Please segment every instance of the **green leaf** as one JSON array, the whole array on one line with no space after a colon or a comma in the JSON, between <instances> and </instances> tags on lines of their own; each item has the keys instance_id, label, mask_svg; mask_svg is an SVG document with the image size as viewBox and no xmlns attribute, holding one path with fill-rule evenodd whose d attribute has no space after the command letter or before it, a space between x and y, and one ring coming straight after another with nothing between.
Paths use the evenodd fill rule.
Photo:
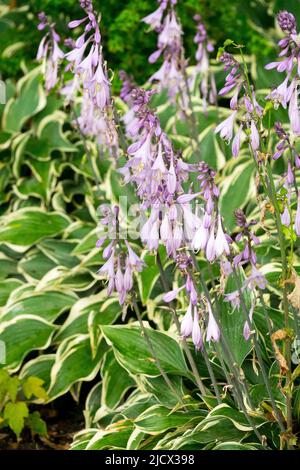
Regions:
<instances>
[{"instance_id":1,"label":"green leaf","mask_svg":"<svg viewBox=\"0 0 300 470\"><path fill-rule=\"evenodd\" d=\"M235 226L234 210L238 208L243 208L255 192L255 185L253 176L254 172L254 162L247 160L245 163L237 165L224 180L222 183L221 194L221 214L224 218L224 223L227 229L230 230Z\"/></svg>"},{"instance_id":2,"label":"green leaf","mask_svg":"<svg viewBox=\"0 0 300 470\"><path fill-rule=\"evenodd\" d=\"M51 371L51 383L48 391L48 395L51 400L67 392L73 384L81 380L84 381L88 381L93 380L99 370L101 364L101 360L107 348L104 341L101 341L98 345L96 354L93 358L90 343L89 335L81 335L83 334L68 338L62 342L57 351L56 355L56 359Z\"/></svg>"},{"instance_id":3,"label":"green leaf","mask_svg":"<svg viewBox=\"0 0 300 470\"><path fill-rule=\"evenodd\" d=\"M51 239L47 239L42 241L39 245L39 249L47 256L51 259L57 264L71 268L77 266L80 261L78 257L73 255L72 251L76 247L77 243L71 241Z\"/></svg>"},{"instance_id":4,"label":"green leaf","mask_svg":"<svg viewBox=\"0 0 300 470\"><path fill-rule=\"evenodd\" d=\"M20 131L24 123L32 116L36 114L45 107L46 103L45 93L42 85L40 82L40 74L41 68L37 67L19 81L17 88L17 99L11 98L7 104L3 116L3 129L7 131L17 132Z\"/></svg>"},{"instance_id":5,"label":"green leaf","mask_svg":"<svg viewBox=\"0 0 300 470\"><path fill-rule=\"evenodd\" d=\"M20 373L20 379L22 380L31 376L38 377L42 380L45 390L49 389L50 381L50 376L51 370L55 362L55 354L44 354L46 355L41 355L25 363Z\"/></svg>"},{"instance_id":6,"label":"green leaf","mask_svg":"<svg viewBox=\"0 0 300 470\"><path fill-rule=\"evenodd\" d=\"M154 405L139 416L134 422L135 426L142 431L148 434L153 434L153 435L162 433L170 429L188 425L192 422L194 427L199 421L202 421L207 412L199 410L193 412L185 412L181 411L173 412L168 408L161 405Z\"/></svg>"},{"instance_id":7,"label":"green leaf","mask_svg":"<svg viewBox=\"0 0 300 470\"><path fill-rule=\"evenodd\" d=\"M251 350L252 348L252 344L250 340L246 341L243 335L243 332L245 320L243 313L240 309L237 308L233 309L230 303L226 303L222 300L219 300L221 312L220 320L222 333L226 338L227 342L230 346L231 351L234 358L237 363L241 366L244 360ZM226 361L226 358L223 359Z\"/></svg>"},{"instance_id":8,"label":"green leaf","mask_svg":"<svg viewBox=\"0 0 300 470\"><path fill-rule=\"evenodd\" d=\"M47 394L44 388L43 387L44 381L37 377L31 376L27 378L26 378L24 382L22 383L22 387L26 398L29 399L33 396L40 399L47 400Z\"/></svg>"},{"instance_id":9,"label":"green leaf","mask_svg":"<svg viewBox=\"0 0 300 470\"><path fill-rule=\"evenodd\" d=\"M57 213L47 213L38 209L26 209L21 209L9 215L2 218L0 228L0 242L4 242L23 247L29 246L47 237L56 235L62 232L69 225L69 220L67 216Z\"/></svg>"},{"instance_id":10,"label":"green leaf","mask_svg":"<svg viewBox=\"0 0 300 470\"><path fill-rule=\"evenodd\" d=\"M120 402L122 398L129 388L135 385L135 381L130 377L128 373L116 360L112 351L108 351L105 356L101 370L102 382L102 399L101 401L103 405L110 409L114 409L116 405ZM118 378L116 381L116 377Z\"/></svg>"},{"instance_id":11,"label":"green leaf","mask_svg":"<svg viewBox=\"0 0 300 470\"><path fill-rule=\"evenodd\" d=\"M22 281L18 280L20 279L15 279L11 278L3 281L1 281L0 288L0 306L1 306L5 305L8 299L10 294L18 287L22 285Z\"/></svg>"},{"instance_id":12,"label":"green leaf","mask_svg":"<svg viewBox=\"0 0 300 470\"><path fill-rule=\"evenodd\" d=\"M102 387L102 383L100 382L96 384L95 384L89 393L86 400L84 414L85 418L86 426L87 427L91 426L94 420L94 418L101 404Z\"/></svg>"},{"instance_id":13,"label":"green leaf","mask_svg":"<svg viewBox=\"0 0 300 470\"><path fill-rule=\"evenodd\" d=\"M94 322L99 325L112 324L120 316L121 312L120 306L118 300L114 298L107 299L106 289L97 294L80 299L74 304L66 321L59 330L55 340L60 341L75 334L84 334L88 333L88 319L89 315L92 311L96 312Z\"/></svg>"},{"instance_id":14,"label":"green leaf","mask_svg":"<svg viewBox=\"0 0 300 470\"><path fill-rule=\"evenodd\" d=\"M7 386L7 391L11 401L14 402L16 399L18 391L20 385L20 381L18 377L17 376L13 376L12 378L11 376L7 382L6 388Z\"/></svg>"},{"instance_id":15,"label":"green leaf","mask_svg":"<svg viewBox=\"0 0 300 470\"><path fill-rule=\"evenodd\" d=\"M94 436L89 442L85 450L121 449L126 449L127 442L132 432L133 427L129 422L127 426L122 423L119 427L115 426L114 429L106 431L98 431Z\"/></svg>"},{"instance_id":16,"label":"green leaf","mask_svg":"<svg viewBox=\"0 0 300 470\"><path fill-rule=\"evenodd\" d=\"M13 371L17 370L20 366L24 357L31 351L35 350L44 349L49 346L53 334L57 327L44 320L43 319L33 315L21 315L11 320L2 322L0 325L0 340L6 344L6 367Z\"/></svg>"},{"instance_id":17,"label":"green leaf","mask_svg":"<svg viewBox=\"0 0 300 470\"><path fill-rule=\"evenodd\" d=\"M225 443L220 443L213 447L213 450L257 450L257 448L256 447L249 444L242 444L235 442L223 442Z\"/></svg>"},{"instance_id":18,"label":"green leaf","mask_svg":"<svg viewBox=\"0 0 300 470\"><path fill-rule=\"evenodd\" d=\"M19 261L18 266L19 270L29 282L41 279L45 274L56 266L56 263L52 260L48 258L45 254L38 250L32 250Z\"/></svg>"},{"instance_id":19,"label":"green leaf","mask_svg":"<svg viewBox=\"0 0 300 470\"><path fill-rule=\"evenodd\" d=\"M44 319L49 322L53 322L63 312L71 307L76 302L77 298L74 294L70 294L58 291L47 291L43 292L30 292L29 294L25 295L18 301L9 305L3 309L1 316L1 321L7 321L17 317L17 316L29 314L37 316Z\"/></svg>"},{"instance_id":20,"label":"green leaf","mask_svg":"<svg viewBox=\"0 0 300 470\"><path fill-rule=\"evenodd\" d=\"M143 374L151 376L161 375L153 358L148 351L148 347L139 327L132 325L115 325L113 326L101 326L104 335L109 344L113 347L116 358L124 368L133 374ZM188 370L183 355L182 351L179 345L173 338L162 332L150 329L145 325L149 336L156 354L162 366L166 373L170 373L179 374L184 376L188 376Z\"/></svg>"},{"instance_id":21,"label":"green leaf","mask_svg":"<svg viewBox=\"0 0 300 470\"><path fill-rule=\"evenodd\" d=\"M28 417L29 413L27 405L25 402L17 402L15 403L9 402L5 405L3 417L7 422L9 426L16 435L18 439L21 432L24 427L24 419Z\"/></svg>"},{"instance_id":22,"label":"green leaf","mask_svg":"<svg viewBox=\"0 0 300 470\"><path fill-rule=\"evenodd\" d=\"M10 379L9 373L5 370L4 369L0 369L0 401L1 403L4 399L6 395L7 391L7 385Z\"/></svg>"},{"instance_id":23,"label":"green leaf","mask_svg":"<svg viewBox=\"0 0 300 470\"><path fill-rule=\"evenodd\" d=\"M34 413L30 413L26 420L26 424L30 429L33 435L37 434L41 436L47 436L47 426L45 422L41 417L39 412L37 411L32 412Z\"/></svg>"}]
</instances>

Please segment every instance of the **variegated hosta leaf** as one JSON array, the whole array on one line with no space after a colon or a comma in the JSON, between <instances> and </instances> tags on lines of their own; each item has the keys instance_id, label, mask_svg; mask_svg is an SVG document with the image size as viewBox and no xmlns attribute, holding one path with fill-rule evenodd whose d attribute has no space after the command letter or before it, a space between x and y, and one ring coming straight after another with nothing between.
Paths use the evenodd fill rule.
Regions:
<instances>
[{"instance_id":1,"label":"variegated hosta leaf","mask_svg":"<svg viewBox=\"0 0 300 470\"><path fill-rule=\"evenodd\" d=\"M120 304L116 298L107 299L106 290L102 290L99 294L78 300L73 306L68 317L58 332L56 337L56 341L61 341L73 335L83 333L83 334L88 333L88 322L89 316L93 311L95 315L94 320L95 325L101 325L112 324L120 316L121 312Z\"/></svg>"},{"instance_id":2,"label":"variegated hosta leaf","mask_svg":"<svg viewBox=\"0 0 300 470\"><path fill-rule=\"evenodd\" d=\"M135 325L130 324L126 325L100 326L106 340L113 348L116 358L124 368L133 374L143 374L151 376L161 375L156 365L155 361L149 352L148 347L139 327ZM162 366L166 373L171 373L187 376L189 375L186 363L181 349L178 343L170 336L165 333L148 328L146 323L145 325L151 342L155 352Z\"/></svg>"},{"instance_id":3,"label":"variegated hosta leaf","mask_svg":"<svg viewBox=\"0 0 300 470\"><path fill-rule=\"evenodd\" d=\"M235 226L234 210L240 208L244 208L249 199L254 196L255 192L254 169L254 163L250 159L242 164L238 163L228 176L225 176L221 184L221 213L224 219L224 223L227 229L230 230Z\"/></svg>"},{"instance_id":4,"label":"variegated hosta leaf","mask_svg":"<svg viewBox=\"0 0 300 470\"><path fill-rule=\"evenodd\" d=\"M50 375L52 367L55 362L55 354L41 354L35 358L25 363L21 370L20 374L20 378L24 378L32 376L37 377L43 380L45 390L49 389L50 381Z\"/></svg>"},{"instance_id":5,"label":"variegated hosta leaf","mask_svg":"<svg viewBox=\"0 0 300 470\"><path fill-rule=\"evenodd\" d=\"M10 278L5 280L1 281L0 286L0 307L4 306L6 303L8 299L10 294L18 287L22 285L22 281L18 279Z\"/></svg>"},{"instance_id":6,"label":"variegated hosta leaf","mask_svg":"<svg viewBox=\"0 0 300 470\"><path fill-rule=\"evenodd\" d=\"M46 349L50 344L53 333L57 330L57 326L52 324L40 317L35 315L26 314L15 317L10 320L1 322L0 325L0 341L3 341L6 347L5 367L11 372L18 370L24 358L30 351Z\"/></svg>"},{"instance_id":7,"label":"variegated hosta leaf","mask_svg":"<svg viewBox=\"0 0 300 470\"><path fill-rule=\"evenodd\" d=\"M28 74L23 77L18 83L17 90L17 94L16 98L11 98L6 105L2 120L2 125L4 130L16 132L20 131L23 125L28 119L36 114L44 108L46 104L46 99L45 94L40 78L41 68L37 67Z\"/></svg>"},{"instance_id":8,"label":"variegated hosta leaf","mask_svg":"<svg viewBox=\"0 0 300 470\"><path fill-rule=\"evenodd\" d=\"M102 391L101 404L109 409L114 409L118 405L122 398L128 390L132 387L136 385L136 383L132 377L128 373L116 360L114 355L112 351L108 351L105 355L101 370L102 384Z\"/></svg>"},{"instance_id":9,"label":"variegated hosta leaf","mask_svg":"<svg viewBox=\"0 0 300 470\"><path fill-rule=\"evenodd\" d=\"M0 229L0 242L4 242L14 246L22 248L30 246L47 237L56 235L62 232L68 225L70 221L68 217L59 213L49 212L48 213L36 208L33 209L25 208L1 218Z\"/></svg>"},{"instance_id":10,"label":"variegated hosta leaf","mask_svg":"<svg viewBox=\"0 0 300 470\"><path fill-rule=\"evenodd\" d=\"M168 408L161 405L154 405L139 416L134 422L135 426L140 430L148 434L160 434L173 428L184 427L190 427L193 429L197 424L203 420L206 414L206 410L188 411L173 411Z\"/></svg>"},{"instance_id":11,"label":"variegated hosta leaf","mask_svg":"<svg viewBox=\"0 0 300 470\"><path fill-rule=\"evenodd\" d=\"M55 359L55 362L51 370L51 381L49 389L47 393L51 400L67 392L73 384L79 381L89 381L94 378L99 370L103 356L108 347L104 341L99 339L94 351L92 351L91 344L91 339L89 335L79 334L65 339L58 348Z\"/></svg>"},{"instance_id":12,"label":"variegated hosta leaf","mask_svg":"<svg viewBox=\"0 0 300 470\"><path fill-rule=\"evenodd\" d=\"M10 320L19 316L30 314L31 315L35 315L50 322L54 322L59 315L66 310L71 308L72 305L76 302L77 298L75 294L57 291L47 291L43 292L30 292L27 296L26 294L20 299L14 303L11 303L2 309L0 316L0 320L1 322Z\"/></svg>"}]
</instances>

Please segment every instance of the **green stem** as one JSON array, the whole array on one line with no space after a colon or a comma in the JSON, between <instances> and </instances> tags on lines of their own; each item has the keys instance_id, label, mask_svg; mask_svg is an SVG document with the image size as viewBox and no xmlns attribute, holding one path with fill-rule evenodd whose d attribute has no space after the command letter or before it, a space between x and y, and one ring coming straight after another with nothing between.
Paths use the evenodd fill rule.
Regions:
<instances>
[{"instance_id":1,"label":"green stem","mask_svg":"<svg viewBox=\"0 0 300 470\"><path fill-rule=\"evenodd\" d=\"M273 410L279 425L281 432L285 432L285 428L280 414L278 410L266 371L263 360L260 347L256 337L256 330L253 336L253 343L262 374L263 380L265 384L267 391L269 395ZM240 280L235 267L233 267L233 272L236 282L243 313L245 320L250 327L251 323L251 320L249 316L248 310L245 303L241 285Z\"/></svg>"},{"instance_id":2,"label":"green stem","mask_svg":"<svg viewBox=\"0 0 300 470\"><path fill-rule=\"evenodd\" d=\"M190 365L196 381L198 387L202 395L207 395L207 392L203 383L200 377L198 369L185 338L182 338L182 345ZM165 292L171 291L171 287L165 273L161 260L159 253L157 253L157 263L159 268L161 281ZM180 329L180 323L177 316L175 306L171 305L170 312L171 310L172 317L176 327L179 335L181 334Z\"/></svg>"},{"instance_id":3,"label":"green stem","mask_svg":"<svg viewBox=\"0 0 300 470\"><path fill-rule=\"evenodd\" d=\"M143 323L139 308L135 298L133 296L132 301L133 306L144 337L150 352L151 353L157 367L166 384L172 392L177 398L180 404L184 406L184 402L183 399L174 387L165 371L162 366L160 361L155 352L150 338L146 329Z\"/></svg>"}]
</instances>

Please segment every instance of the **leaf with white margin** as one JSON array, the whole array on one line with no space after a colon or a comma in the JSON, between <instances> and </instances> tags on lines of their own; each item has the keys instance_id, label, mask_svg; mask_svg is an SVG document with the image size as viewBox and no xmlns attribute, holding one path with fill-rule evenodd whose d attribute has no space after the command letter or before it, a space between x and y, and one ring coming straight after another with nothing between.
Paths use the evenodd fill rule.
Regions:
<instances>
[{"instance_id":1,"label":"leaf with white margin","mask_svg":"<svg viewBox=\"0 0 300 470\"><path fill-rule=\"evenodd\" d=\"M50 345L53 334L57 329L58 327L37 316L31 315L22 315L7 321L5 321L0 324L0 341L3 341L6 346L5 368L12 372L17 371L26 355L31 351L45 349Z\"/></svg>"}]
</instances>

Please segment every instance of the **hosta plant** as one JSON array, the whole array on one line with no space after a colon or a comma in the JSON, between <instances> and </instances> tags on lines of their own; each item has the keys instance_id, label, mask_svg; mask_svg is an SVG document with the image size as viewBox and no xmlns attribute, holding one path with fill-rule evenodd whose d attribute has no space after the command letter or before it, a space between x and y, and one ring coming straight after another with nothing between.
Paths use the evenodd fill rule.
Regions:
<instances>
[{"instance_id":1,"label":"hosta plant","mask_svg":"<svg viewBox=\"0 0 300 470\"><path fill-rule=\"evenodd\" d=\"M90 0L81 0L82 17L69 23L71 37L63 42L52 19L41 13L37 24L43 35L36 58L42 63L29 71L16 86L8 84L8 101L2 114L1 144L3 168L0 240L3 263L1 293L0 340L6 344L5 370L20 374L21 380L34 376L43 381L49 402L68 392L81 404L84 399L86 428L75 436L72 449L140 449L227 450L293 449L298 447L299 415L299 270L300 200L298 191L300 122L298 100L300 48L295 15L284 11L277 16L280 56L261 71L243 47L230 39L216 52L199 15L195 17L195 64L187 68L182 29L175 0L159 0L157 10L142 19L158 37L157 49L148 59L159 68L141 88L128 73L120 72L123 85L119 98L111 92L112 74L104 57L99 16ZM260 76L270 73L270 90L261 89ZM90 381L89 392L82 384Z\"/></svg>"}]
</instances>

